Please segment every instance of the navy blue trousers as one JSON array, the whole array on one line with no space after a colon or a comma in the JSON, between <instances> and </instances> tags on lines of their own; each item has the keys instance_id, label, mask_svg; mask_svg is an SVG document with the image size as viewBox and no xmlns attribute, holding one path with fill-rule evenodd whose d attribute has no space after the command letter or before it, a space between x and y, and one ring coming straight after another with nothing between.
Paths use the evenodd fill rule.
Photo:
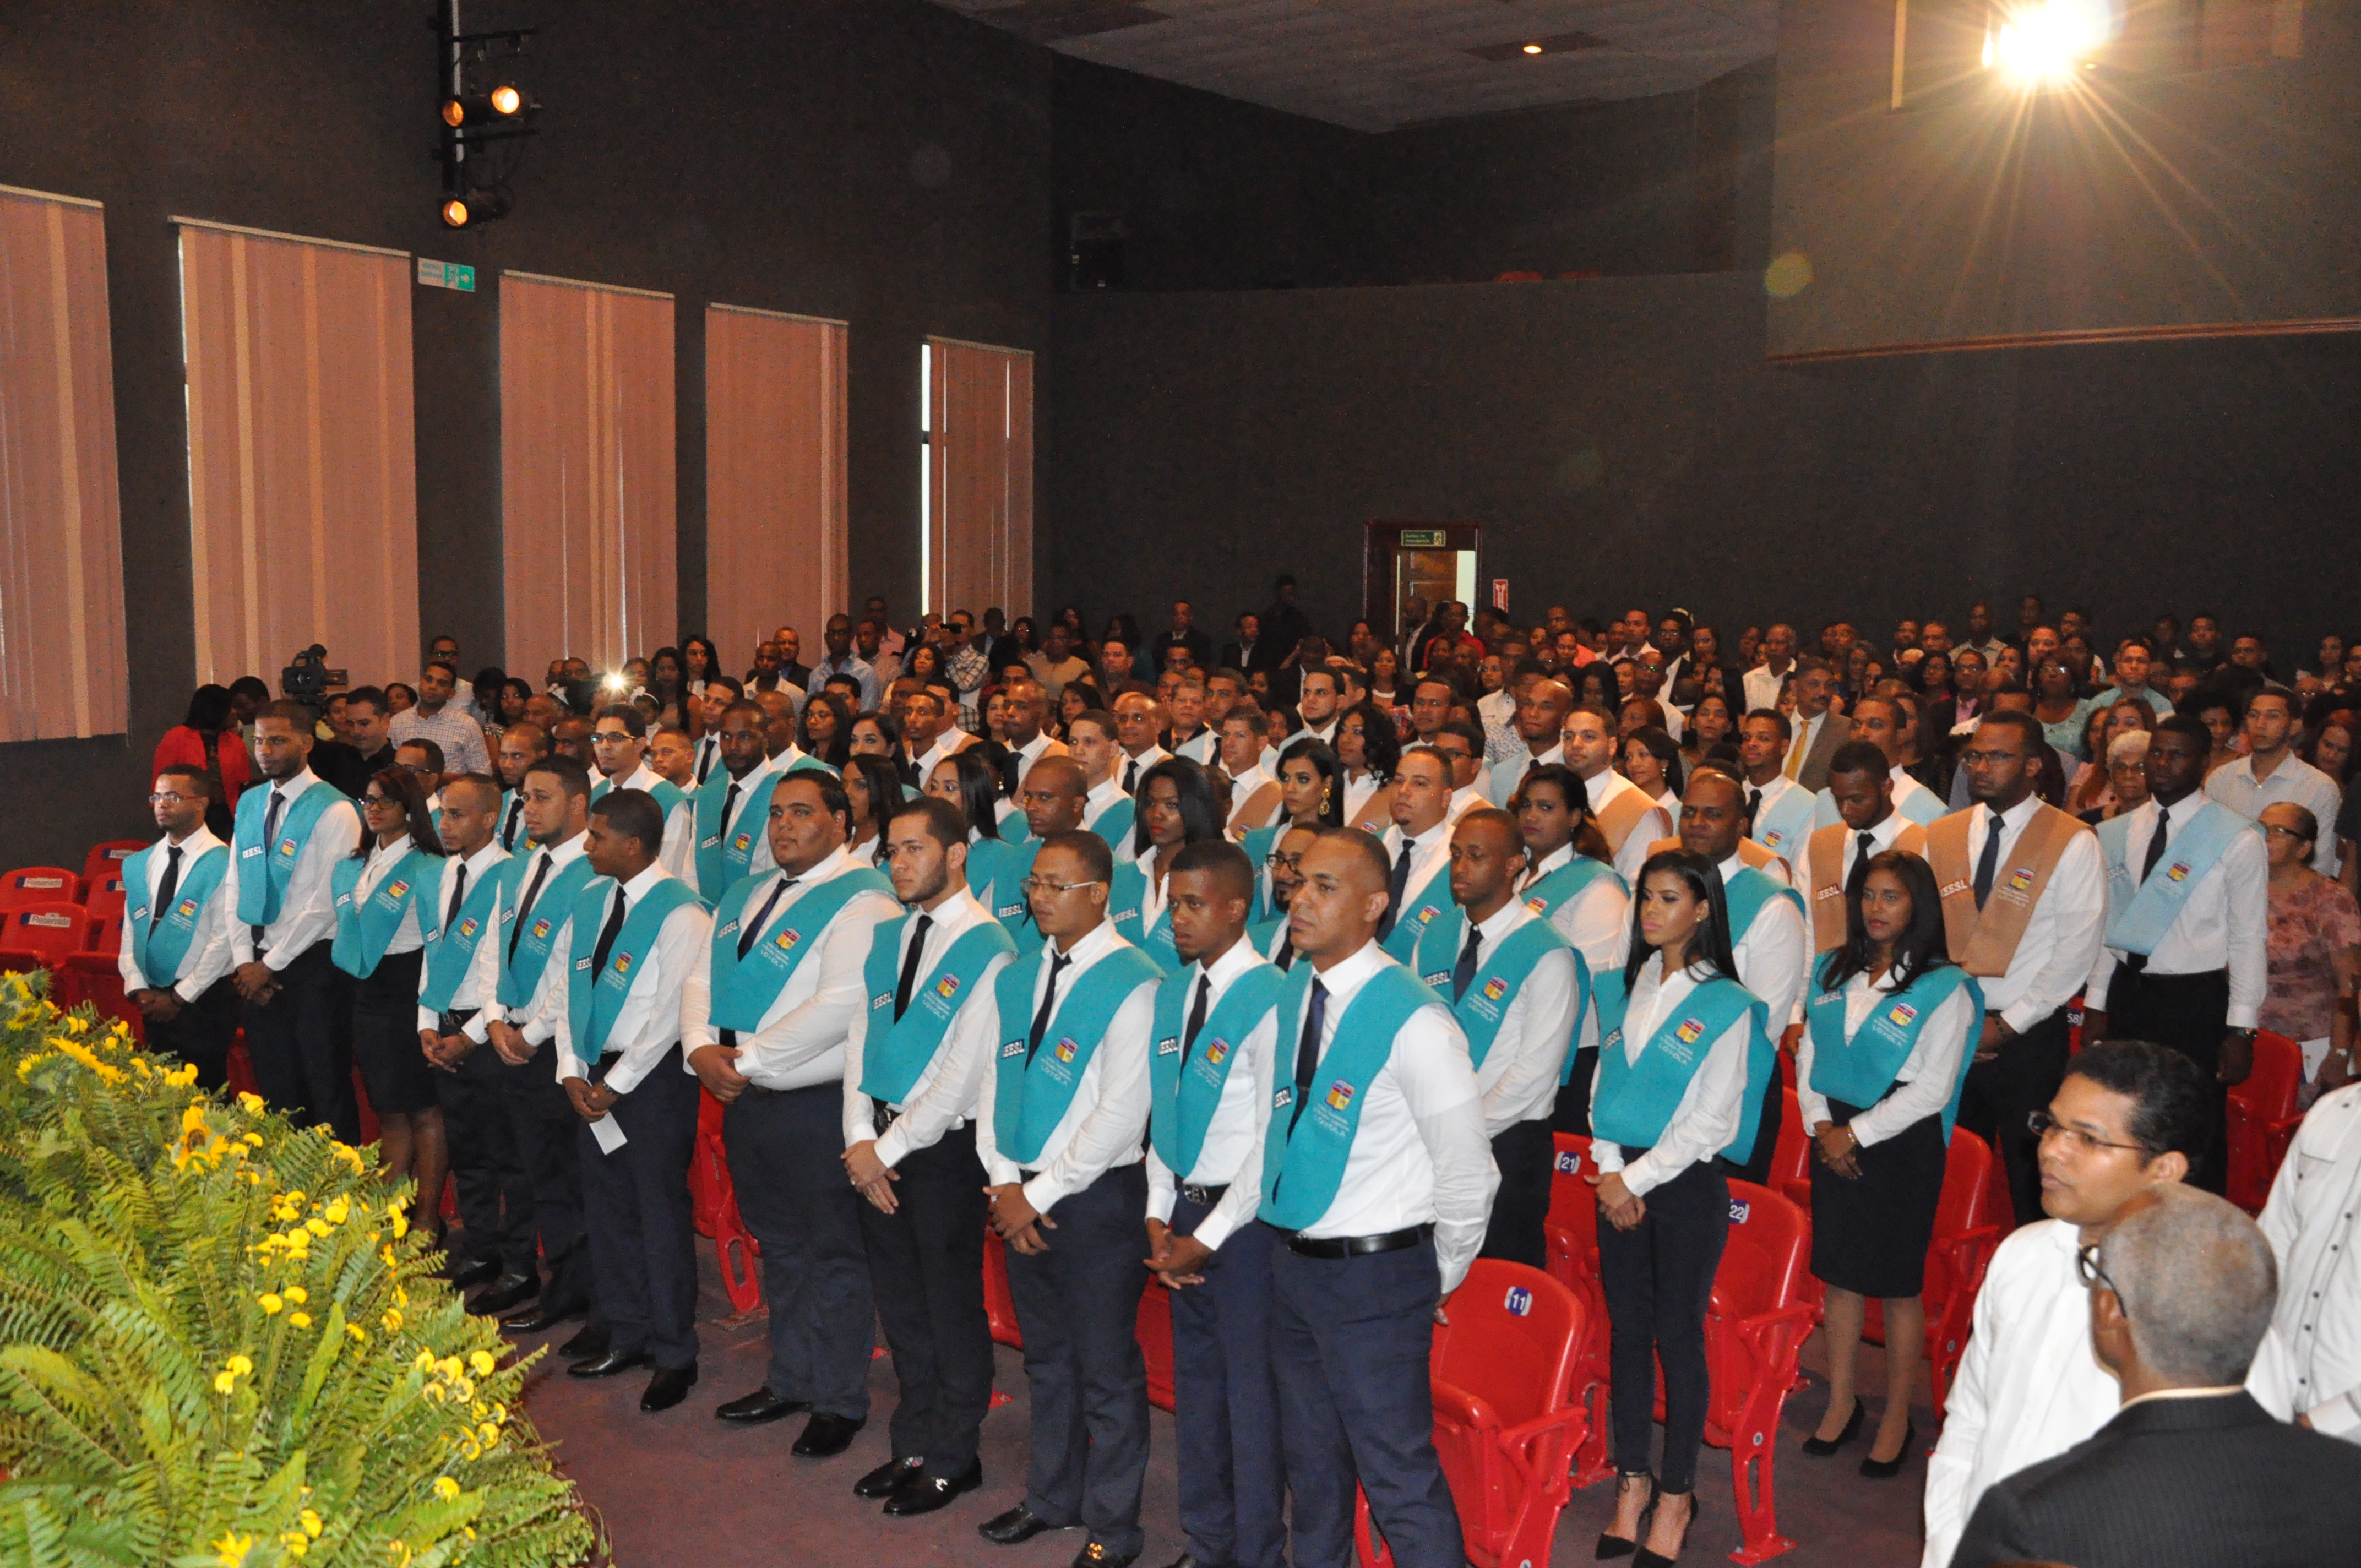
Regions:
<instances>
[{"instance_id":1,"label":"navy blue trousers","mask_svg":"<svg viewBox=\"0 0 2361 1568\"><path fill-rule=\"evenodd\" d=\"M694 1367L698 1349L695 1319L697 1282L692 1204L687 1181L697 1131L698 1082L684 1069L676 1045L666 1050L642 1080L609 1110L628 1140L611 1154L602 1153L588 1124L577 1121L577 1149L581 1163L590 1256L596 1277L594 1321L609 1329L614 1353L648 1352L659 1370ZM610 1053L593 1073L598 1081L622 1057Z\"/></svg>"},{"instance_id":2,"label":"navy blue trousers","mask_svg":"<svg viewBox=\"0 0 2361 1568\"><path fill-rule=\"evenodd\" d=\"M1284 1476L1277 1386L1270 1355L1273 1262L1284 1244L1278 1233L1256 1220L1232 1234L1204 1266L1204 1284L1170 1292L1180 1519L1190 1552L1202 1563L1254 1568L1282 1568L1285 1561ZM1192 1234L1210 1210L1181 1196L1177 1200L1170 1227L1176 1234Z\"/></svg>"},{"instance_id":3,"label":"navy blue trousers","mask_svg":"<svg viewBox=\"0 0 2361 1568\"><path fill-rule=\"evenodd\" d=\"M861 1212L867 1204L851 1186L840 1162L842 1086L834 1081L783 1092L750 1088L724 1110L723 1138L739 1211L761 1248L771 1356L764 1386L776 1396L809 1402L815 1411L863 1421L869 1413L868 1373L876 1330Z\"/></svg>"}]
</instances>

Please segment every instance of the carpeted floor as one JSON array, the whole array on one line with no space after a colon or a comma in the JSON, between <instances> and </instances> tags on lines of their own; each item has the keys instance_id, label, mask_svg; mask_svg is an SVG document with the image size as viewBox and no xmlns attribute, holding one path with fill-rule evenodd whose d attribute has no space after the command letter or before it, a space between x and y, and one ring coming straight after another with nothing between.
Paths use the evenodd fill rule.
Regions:
<instances>
[{"instance_id":1,"label":"carpeted floor","mask_svg":"<svg viewBox=\"0 0 2361 1568\"><path fill-rule=\"evenodd\" d=\"M712 1416L714 1406L758 1387L766 1363L764 1318L733 1319L704 1243L701 1382L684 1405L654 1417L639 1412L643 1372L596 1382L569 1378L553 1357L537 1365L528 1396L529 1410L609 1533L619 1568L864 1568L873 1565L975 1564L1001 1568L1064 1568L1085 1539L1080 1531L1048 1534L1016 1549L992 1547L976 1535L977 1524L1021 1497L1026 1450L1026 1387L1018 1354L999 1350L997 1387L1008 1397L984 1425L984 1488L923 1519L890 1522L850 1492L854 1479L889 1456L885 1428L895 1387L888 1361L873 1364L871 1421L848 1453L826 1462L797 1461L788 1451L803 1423L797 1417L750 1431L727 1430ZM1831 1459L1812 1462L1795 1451L1826 1404L1817 1380L1788 1401L1775 1470L1779 1525L1797 1546L1777 1561L1785 1568L1904 1568L1918 1560L1925 1435L1902 1475L1890 1483L1863 1480L1855 1469L1865 1442ZM1185 1549L1178 1525L1171 1417L1155 1410L1145 1500L1146 1568L1162 1568ZM1710 1565L1741 1547L1727 1453L1708 1448L1699 1477L1700 1514L1682 1562ZM1577 1493L1562 1519L1553 1562L1559 1568L1592 1562L1592 1542L1609 1510L1609 1486ZM1864 1381L1883 1379L1877 1351L1865 1346ZM1821 1365L1817 1340L1806 1352L1806 1368ZM1922 1435L1932 1424L1923 1407L1916 1418Z\"/></svg>"}]
</instances>

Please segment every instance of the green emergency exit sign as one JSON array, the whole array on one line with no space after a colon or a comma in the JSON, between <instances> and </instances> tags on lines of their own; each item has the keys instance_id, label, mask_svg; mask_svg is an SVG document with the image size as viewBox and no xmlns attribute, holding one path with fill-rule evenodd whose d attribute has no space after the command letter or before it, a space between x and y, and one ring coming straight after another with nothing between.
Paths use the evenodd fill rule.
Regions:
<instances>
[{"instance_id":1,"label":"green emergency exit sign","mask_svg":"<svg viewBox=\"0 0 2361 1568\"><path fill-rule=\"evenodd\" d=\"M470 265L445 262L420 258L417 262L417 281L422 285L444 288L462 291L476 291L476 269Z\"/></svg>"},{"instance_id":2,"label":"green emergency exit sign","mask_svg":"<svg viewBox=\"0 0 2361 1568\"><path fill-rule=\"evenodd\" d=\"M1445 548L1448 544L1447 532L1441 530L1404 530L1400 537L1400 544L1405 548Z\"/></svg>"}]
</instances>

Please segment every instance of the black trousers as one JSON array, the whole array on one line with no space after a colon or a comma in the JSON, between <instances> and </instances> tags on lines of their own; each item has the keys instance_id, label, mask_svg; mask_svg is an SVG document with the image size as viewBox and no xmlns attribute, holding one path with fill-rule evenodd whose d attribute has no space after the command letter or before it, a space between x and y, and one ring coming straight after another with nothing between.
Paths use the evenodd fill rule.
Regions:
<instances>
[{"instance_id":1,"label":"black trousers","mask_svg":"<svg viewBox=\"0 0 2361 1568\"><path fill-rule=\"evenodd\" d=\"M986 1207L982 1190L984 1180L972 1124L946 1134L937 1144L902 1157L893 1215L859 1200L859 1220L877 1317L882 1321L900 1389L889 1432L895 1458L924 1458L929 1475L948 1480L964 1473L976 1459L980 1429L991 1403L994 1355L982 1278Z\"/></svg>"},{"instance_id":2,"label":"black trousers","mask_svg":"<svg viewBox=\"0 0 2361 1568\"><path fill-rule=\"evenodd\" d=\"M1752 1150L1742 1163L1721 1161L1728 1175L1760 1185L1766 1184L1784 1122L1784 1081L1774 1058L1773 1069L1760 1097L1758 1133Z\"/></svg>"},{"instance_id":3,"label":"black trousers","mask_svg":"<svg viewBox=\"0 0 2361 1568\"><path fill-rule=\"evenodd\" d=\"M684 1069L677 1044L664 1052L644 1079L609 1110L628 1139L611 1154L602 1152L588 1124L577 1118L577 1151L581 1162L591 1262L597 1277L595 1321L609 1328L613 1352L648 1352L660 1370L693 1367L698 1356L695 1315L697 1287L693 1212L687 1179L697 1130L698 1082ZM598 1082L621 1058L618 1053L606 1056L592 1074Z\"/></svg>"},{"instance_id":4,"label":"black trousers","mask_svg":"<svg viewBox=\"0 0 2361 1568\"><path fill-rule=\"evenodd\" d=\"M594 1272L591 1266L584 1211L582 1159L576 1144L584 1125L555 1078L555 1042L544 1042L527 1064L513 1068L492 1053L492 1064L505 1108L510 1135L531 1196L529 1232L537 1233L541 1265L546 1269L543 1303L568 1312L594 1308Z\"/></svg>"},{"instance_id":5,"label":"black trousers","mask_svg":"<svg viewBox=\"0 0 2361 1568\"><path fill-rule=\"evenodd\" d=\"M2003 1162L2017 1224L2042 1219L2037 1140L2026 1124L2031 1113L2048 1108L2063 1079L2069 1053L2069 1028L2063 1009L2003 1042L1995 1059L1972 1065L1967 1074L1958 1124L1992 1143Z\"/></svg>"},{"instance_id":6,"label":"black trousers","mask_svg":"<svg viewBox=\"0 0 2361 1568\"><path fill-rule=\"evenodd\" d=\"M815 1411L860 1421L868 1416L867 1372L874 1340L871 1284L860 1212L868 1205L849 1184L842 1164L842 1085L835 1080L785 1092L750 1088L725 1109L722 1136L741 1215L760 1245L771 1350L765 1387L779 1397L809 1402ZM982 1201L981 1174L972 1184Z\"/></svg>"},{"instance_id":7,"label":"black trousers","mask_svg":"<svg viewBox=\"0 0 2361 1568\"><path fill-rule=\"evenodd\" d=\"M336 1138L350 1145L359 1142L357 1103L353 1089L350 1036L351 981L330 959L331 943L322 939L279 970L279 992L267 1003L244 1003L243 1020L248 1054L262 1097L270 1109L287 1113L299 1126L325 1123Z\"/></svg>"},{"instance_id":8,"label":"black trousers","mask_svg":"<svg viewBox=\"0 0 2361 1568\"><path fill-rule=\"evenodd\" d=\"M1491 1150L1500 1179L1479 1256L1517 1262L1537 1269L1547 1267L1544 1225L1553 1185L1554 1146L1551 1122L1533 1120L1519 1123L1491 1139Z\"/></svg>"},{"instance_id":9,"label":"black trousers","mask_svg":"<svg viewBox=\"0 0 2361 1568\"><path fill-rule=\"evenodd\" d=\"M2221 1045L2227 1031L2229 988L2226 970L2171 976L2133 971L2118 964L2109 986L2108 1033L2112 1038L2140 1040L2161 1046L2189 1058L2202 1071L2214 1115L2203 1157L2193 1163L2190 1183L2210 1192L2224 1193L2226 1186L2226 1087L2218 1080Z\"/></svg>"},{"instance_id":10,"label":"black trousers","mask_svg":"<svg viewBox=\"0 0 2361 1568\"><path fill-rule=\"evenodd\" d=\"M1612 1424L1616 1467L1628 1475L1649 1470L1656 1369L1660 1362L1664 1384L1665 1439L1658 1482L1664 1490L1678 1493L1692 1489L1709 1403L1709 1380L1703 1330L1715 1276L1730 1229L1730 1188L1719 1163L1707 1160L1644 1194L1645 1216L1628 1233L1602 1221L1598 1228L1601 1284L1609 1313ZM1626 1149L1627 1159L1645 1151Z\"/></svg>"},{"instance_id":11,"label":"black trousers","mask_svg":"<svg viewBox=\"0 0 2361 1568\"><path fill-rule=\"evenodd\" d=\"M1019 1324L1030 1398L1030 1436L1026 1499L1032 1511L1058 1526L1085 1525L1093 1541L1115 1555L1137 1555L1144 1545L1138 1519L1148 1449L1148 1407L1144 1360L1136 1335L1138 1303L1145 1286L1147 1180L1144 1162L1108 1169L1088 1187L1056 1202L1049 1212L1058 1228L1040 1232L1049 1249L1037 1255L1005 1255L1009 1285Z\"/></svg>"},{"instance_id":12,"label":"black trousers","mask_svg":"<svg viewBox=\"0 0 2361 1568\"><path fill-rule=\"evenodd\" d=\"M536 1275L534 1192L511 1126L502 1065L495 1049L488 1043L475 1047L455 1070L434 1069L434 1089L444 1114L450 1165L467 1259L497 1259L508 1273Z\"/></svg>"},{"instance_id":13,"label":"black trousers","mask_svg":"<svg viewBox=\"0 0 2361 1568\"><path fill-rule=\"evenodd\" d=\"M1204 1564L1235 1564L1238 1568L1284 1568L1287 1538L1284 1519L1285 1479L1277 1385L1270 1348L1273 1267L1284 1240L1270 1226L1251 1220L1230 1235L1205 1264L1202 1284L1169 1292L1173 1342L1180 1513L1190 1552ZM1174 1234L1192 1235L1211 1210L1180 1196L1170 1222Z\"/></svg>"},{"instance_id":14,"label":"black trousers","mask_svg":"<svg viewBox=\"0 0 2361 1568\"><path fill-rule=\"evenodd\" d=\"M1553 1132L1586 1136L1590 1135L1590 1102L1598 1054L1596 1047L1576 1048L1570 1078L1557 1091L1550 1124Z\"/></svg>"},{"instance_id":15,"label":"black trousers","mask_svg":"<svg viewBox=\"0 0 2361 1568\"><path fill-rule=\"evenodd\" d=\"M151 1053L168 1053L196 1068L198 1087L213 1091L225 1088L227 1060L239 1024L243 1004L232 981L225 976L191 1003L184 1002L178 1014L168 1022L148 1018L143 1020L146 1046Z\"/></svg>"}]
</instances>

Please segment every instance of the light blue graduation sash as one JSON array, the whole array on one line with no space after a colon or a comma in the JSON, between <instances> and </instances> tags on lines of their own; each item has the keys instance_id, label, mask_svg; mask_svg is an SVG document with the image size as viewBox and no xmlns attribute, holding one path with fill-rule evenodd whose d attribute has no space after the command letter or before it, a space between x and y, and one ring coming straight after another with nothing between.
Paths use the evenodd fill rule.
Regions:
<instances>
[{"instance_id":1,"label":"light blue graduation sash","mask_svg":"<svg viewBox=\"0 0 2361 1568\"><path fill-rule=\"evenodd\" d=\"M1240 1047L1277 1003L1285 976L1273 965L1260 962L1234 980L1209 1012L1184 1065L1182 1036L1195 983L1191 966L1167 977L1158 991L1150 1064L1152 1096L1150 1135L1157 1155L1180 1180L1190 1180Z\"/></svg>"},{"instance_id":2,"label":"light blue graduation sash","mask_svg":"<svg viewBox=\"0 0 2361 1568\"><path fill-rule=\"evenodd\" d=\"M1129 854L1136 814L1136 802L1127 795L1117 799L1104 811L1090 829L1105 840L1120 861Z\"/></svg>"},{"instance_id":3,"label":"light blue graduation sash","mask_svg":"<svg viewBox=\"0 0 2361 1568\"><path fill-rule=\"evenodd\" d=\"M1477 971L1465 994L1453 1003L1449 989L1466 927L1465 911L1455 905L1427 927L1418 945L1415 973L1450 1005L1468 1042L1473 1065L1481 1068L1507 1013L1540 959L1550 951L1573 949L1548 921L1537 917L1521 925L1506 938L1479 951ZM1582 1014L1579 1003L1574 1016L1577 1025ZM1585 985L1577 1003L1587 1000Z\"/></svg>"},{"instance_id":4,"label":"light blue graduation sash","mask_svg":"<svg viewBox=\"0 0 2361 1568\"><path fill-rule=\"evenodd\" d=\"M1394 926L1380 945L1389 956L1407 967L1413 964L1419 944L1427 928L1456 906L1451 892L1447 860L1437 862L1433 873L1423 883L1406 887L1403 906L1398 911Z\"/></svg>"},{"instance_id":5,"label":"light blue graduation sash","mask_svg":"<svg viewBox=\"0 0 2361 1568\"><path fill-rule=\"evenodd\" d=\"M674 808L688 798L687 794L668 780L658 777L644 791L652 795L667 819ZM594 804L616 786L612 780L602 778L593 787L590 797Z\"/></svg>"},{"instance_id":6,"label":"light blue graduation sash","mask_svg":"<svg viewBox=\"0 0 2361 1568\"><path fill-rule=\"evenodd\" d=\"M1758 868L1746 866L1726 882L1724 891L1732 947L1744 940L1756 917L1768 901L1784 895L1802 916L1806 913L1803 899L1795 891Z\"/></svg>"},{"instance_id":7,"label":"light blue graduation sash","mask_svg":"<svg viewBox=\"0 0 2361 1568\"><path fill-rule=\"evenodd\" d=\"M1959 966L1948 964L1915 976L1904 991L1881 998L1870 1017L1850 1041L1845 1036L1847 1004L1843 992L1822 989L1840 953L1825 954L1815 969L1815 991L1806 1009L1814 1056L1809 1086L1816 1093L1862 1109L1874 1105L1890 1091L1929 1018L1962 984L1968 989L1971 1027L1980 1027L1984 996L1978 982ZM1972 1048L1962 1053L1957 1078L1941 1115L1945 1142L1950 1138L1967 1073L1974 1057Z\"/></svg>"},{"instance_id":8,"label":"light blue graduation sash","mask_svg":"<svg viewBox=\"0 0 2361 1568\"><path fill-rule=\"evenodd\" d=\"M511 904L526 862L511 856L494 864L469 887L454 923L425 939L424 981L420 998L421 1007L438 1013L447 1010L468 970L477 948L488 935L500 941L503 923L494 920L496 907Z\"/></svg>"},{"instance_id":9,"label":"light blue graduation sash","mask_svg":"<svg viewBox=\"0 0 2361 1568\"><path fill-rule=\"evenodd\" d=\"M605 1052L606 1039L629 994L638 960L652 951L664 922L675 910L697 902L696 894L675 877L664 876L628 912L601 971L592 973L597 945L615 884L611 878L595 878L577 897L571 916L568 1013L572 1057L593 1067Z\"/></svg>"},{"instance_id":10,"label":"light blue graduation sash","mask_svg":"<svg viewBox=\"0 0 2361 1568\"><path fill-rule=\"evenodd\" d=\"M371 976L422 889L438 881L444 860L412 848L389 870L365 899L354 896L367 861L349 856L333 866L331 882L336 927L330 957L336 967L359 979ZM440 917L430 898L416 910L421 938L432 940Z\"/></svg>"},{"instance_id":11,"label":"light blue graduation sash","mask_svg":"<svg viewBox=\"0 0 2361 1568\"><path fill-rule=\"evenodd\" d=\"M1525 890L1521 896L1527 909L1543 919L1548 919L1555 910L1579 896L1598 876L1607 876L1628 894L1628 886L1611 866L1576 852L1570 861Z\"/></svg>"},{"instance_id":12,"label":"light blue graduation sash","mask_svg":"<svg viewBox=\"0 0 2361 1568\"><path fill-rule=\"evenodd\" d=\"M234 827L233 850L238 873L236 918L248 927L269 926L278 918L297 859L322 816L333 806L348 798L324 782L315 782L286 807L277 827L277 842L265 846L261 841L271 788L250 788L241 795Z\"/></svg>"},{"instance_id":13,"label":"light blue graduation sash","mask_svg":"<svg viewBox=\"0 0 2361 1568\"><path fill-rule=\"evenodd\" d=\"M500 939L503 951L497 1000L506 1008L528 1006L544 971L557 928L568 918L594 874L586 855L578 855L547 878L536 894L533 908L522 932L516 930L531 853L512 858L521 870L516 896L504 902Z\"/></svg>"},{"instance_id":14,"label":"light blue graduation sash","mask_svg":"<svg viewBox=\"0 0 2361 1568\"><path fill-rule=\"evenodd\" d=\"M144 902L129 910L126 919L136 965L152 987L168 987L181 978L199 916L224 879L230 862L230 850L218 844L189 865L175 888L173 904L156 919L156 911ZM148 885L149 859L163 848L161 840L122 861L120 875L127 897L145 897Z\"/></svg>"},{"instance_id":15,"label":"light blue graduation sash","mask_svg":"<svg viewBox=\"0 0 2361 1568\"><path fill-rule=\"evenodd\" d=\"M798 757L784 773L790 773L803 772L819 772L834 776L840 776L839 769L816 756L807 753Z\"/></svg>"},{"instance_id":16,"label":"light blue graduation sash","mask_svg":"<svg viewBox=\"0 0 2361 1568\"><path fill-rule=\"evenodd\" d=\"M1169 905L1159 912L1157 920L1143 932L1144 905L1148 889L1148 873L1135 861L1116 865L1111 883L1107 915L1121 935L1149 956L1167 977L1179 972L1183 966L1179 958L1171 933Z\"/></svg>"},{"instance_id":17,"label":"light blue graduation sash","mask_svg":"<svg viewBox=\"0 0 2361 1568\"><path fill-rule=\"evenodd\" d=\"M1601 1036L1591 1113L1594 1133L1629 1147L1652 1147L1664 1133L1694 1077L1722 1034L1750 1009L1753 1015L1746 1087L1741 1097L1744 1112L1736 1139L1720 1155L1741 1163L1752 1156L1760 1123L1760 1099L1773 1064L1764 1026L1764 1004L1735 981L1719 976L1693 987L1682 1005L1669 1013L1645 1045L1637 1063L1627 1061L1623 1028L1628 1000L1621 973L1599 976L1594 992L1599 1010Z\"/></svg>"},{"instance_id":18,"label":"light blue graduation sash","mask_svg":"<svg viewBox=\"0 0 2361 1568\"><path fill-rule=\"evenodd\" d=\"M1268 861L1278 840L1290 826L1283 814L1279 823L1248 831L1239 842L1246 855L1255 877L1253 900L1249 911L1249 923L1263 921L1274 913L1270 892L1270 880Z\"/></svg>"},{"instance_id":19,"label":"light blue graduation sash","mask_svg":"<svg viewBox=\"0 0 2361 1568\"><path fill-rule=\"evenodd\" d=\"M766 833L771 791L779 776L759 767L750 772L747 781L733 779L725 767L710 774L695 794L695 861L700 897L715 901L737 882L749 874L752 850L758 836ZM731 784L738 784L741 799L734 822L724 821L724 808Z\"/></svg>"},{"instance_id":20,"label":"light blue graduation sash","mask_svg":"<svg viewBox=\"0 0 2361 1568\"><path fill-rule=\"evenodd\" d=\"M1260 1219L1277 1227L1295 1232L1315 1223L1332 1204L1344 1175L1371 1080L1389 1060L1399 1029L1419 1008L1442 1000L1400 964L1388 964L1362 986L1338 1021L1320 1062L1310 1099L1298 1115L1295 1105L1296 1087L1291 1071L1278 1071L1266 1135ZM1277 1003L1280 1040L1301 1026L1314 966L1305 961L1288 971ZM1292 1050L1283 1045L1279 1055L1290 1058Z\"/></svg>"},{"instance_id":21,"label":"light blue graduation sash","mask_svg":"<svg viewBox=\"0 0 2361 1568\"><path fill-rule=\"evenodd\" d=\"M740 953L741 922L751 896L781 873L770 872L740 879L717 905L709 948L710 1020L713 1026L749 1034L760 1028L763 1017L807 955L819 946L818 939L829 922L857 895L873 890L892 897L891 883L883 873L866 867L845 872L809 889L774 918L776 935L752 943L741 959Z\"/></svg>"},{"instance_id":22,"label":"light blue graduation sash","mask_svg":"<svg viewBox=\"0 0 2361 1568\"><path fill-rule=\"evenodd\" d=\"M1047 1139L1061 1121L1116 1011L1139 985L1163 978L1152 960L1135 948L1121 947L1096 963L1062 992L1038 1050L1029 1049L1036 981L1046 957L1039 951L1004 969L995 990L1002 1039L995 1064L994 1137L1001 1153L1025 1168L1036 1168Z\"/></svg>"},{"instance_id":23,"label":"light blue graduation sash","mask_svg":"<svg viewBox=\"0 0 2361 1568\"><path fill-rule=\"evenodd\" d=\"M1811 830L1814 810L1814 795L1799 786L1784 791L1778 801L1759 814L1750 836L1766 848L1788 856L1799 853Z\"/></svg>"},{"instance_id":24,"label":"light blue graduation sash","mask_svg":"<svg viewBox=\"0 0 2361 1568\"><path fill-rule=\"evenodd\" d=\"M1028 897L1023 884L1029 878L1042 841L1029 838L1007 844L1004 865L994 869L991 901L985 906L1011 938L1020 959L1038 953L1047 940L1032 918Z\"/></svg>"},{"instance_id":25,"label":"light blue graduation sash","mask_svg":"<svg viewBox=\"0 0 2361 1568\"><path fill-rule=\"evenodd\" d=\"M1275 940L1287 924L1286 916L1282 915L1249 927L1247 939L1257 955L1276 965Z\"/></svg>"},{"instance_id":26,"label":"light blue graduation sash","mask_svg":"<svg viewBox=\"0 0 2361 1568\"><path fill-rule=\"evenodd\" d=\"M1014 868L1026 859L1016 846L998 837L972 838L967 846L965 883L972 895L997 918L997 905L1004 903L1018 906L1016 917L1024 916L1024 894L1017 885L1025 873Z\"/></svg>"},{"instance_id":27,"label":"light blue graduation sash","mask_svg":"<svg viewBox=\"0 0 2361 1568\"><path fill-rule=\"evenodd\" d=\"M983 921L960 935L916 986L903 1016L896 1021L890 1014L899 978L900 939L911 918L906 915L877 925L863 970L870 1016L862 1048L862 1073L858 1091L881 1104L901 1105L933 1057L961 1004L995 958L1015 953L1015 943L996 922Z\"/></svg>"},{"instance_id":28,"label":"light blue graduation sash","mask_svg":"<svg viewBox=\"0 0 2361 1568\"><path fill-rule=\"evenodd\" d=\"M2106 866L2108 915L2105 945L2125 953L2151 954L2171 928L2190 896L2241 832L2258 830L2257 823L2209 798L2169 838L2165 853L2145 882L2136 882L2137 872L2128 862L2129 835L2134 813L2125 813L2098 825L2098 838Z\"/></svg>"}]
</instances>

